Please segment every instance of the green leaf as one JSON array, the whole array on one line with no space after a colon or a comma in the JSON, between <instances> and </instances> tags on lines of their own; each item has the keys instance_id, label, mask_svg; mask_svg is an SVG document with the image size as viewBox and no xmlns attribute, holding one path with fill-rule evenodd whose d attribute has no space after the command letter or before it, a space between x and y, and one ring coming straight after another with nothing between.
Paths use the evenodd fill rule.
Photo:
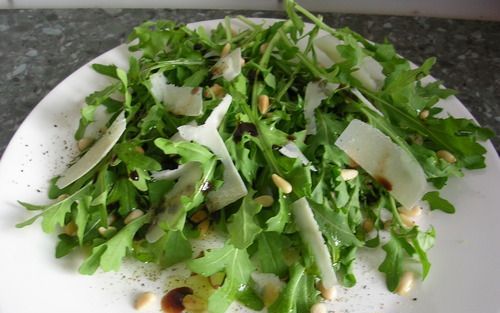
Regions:
<instances>
[{"instance_id":1,"label":"green leaf","mask_svg":"<svg viewBox=\"0 0 500 313\"><path fill-rule=\"evenodd\" d=\"M256 237L262 230L255 219L255 215L259 213L262 207L253 200L253 192L250 192L243 200L239 210L230 217L227 224L227 229L230 236L230 241L237 249L246 249L253 243Z\"/></svg>"},{"instance_id":2,"label":"green leaf","mask_svg":"<svg viewBox=\"0 0 500 313\"><path fill-rule=\"evenodd\" d=\"M361 246L362 242L357 238L350 228L348 222L348 216L341 211L333 210L324 206L318 204L311 201L309 203L313 209L314 214L322 232L328 237L339 241L342 245L349 246Z\"/></svg>"},{"instance_id":3,"label":"green leaf","mask_svg":"<svg viewBox=\"0 0 500 313\"><path fill-rule=\"evenodd\" d=\"M40 217L43 217L42 224L42 228L44 232L49 233L53 233L57 226L64 226L65 222L65 218L68 213L71 212L72 205L77 201L81 199L85 196L89 195L92 189L92 185L88 184L72 195L60 201L46 207L42 212L35 216L23 222L16 225L17 228L21 228L30 225Z\"/></svg>"},{"instance_id":4,"label":"green leaf","mask_svg":"<svg viewBox=\"0 0 500 313\"><path fill-rule=\"evenodd\" d=\"M275 232L262 232L257 239L257 249L255 255L259 263L261 271L264 273L272 273L277 275L282 278L287 272L288 267L285 261L283 251L289 247L285 236L283 236Z\"/></svg>"},{"instance_id":5,"label":"green leaf","mask_svg":"<svg viewBox=\"0 0 500 313\"><path fill-rule=\"evenodd\" d=\"M250 278L250 274L255 270L250 260L246 250L237 249L230 244L226 244L223 248L217 249L206 253L204 257L193 260L188 263L188 267L194 272L202 275L206 277L220 271L225 271L226 277L223 285L213 294L209 297L208 306L208 311L215 313L224 313L230 305L236 298L241 287L247 284Z\"/></svg>"},{"instance_id":6,"label":"green leaf","mask_svg":"<svg viewBox=\"0 0 500 313\"><path fill-rule=\"evenodd\" d=\"M279 297L268 309L268 313L295 313L304 312L297 310L297 301L298 295L304 290L301 290L302 286L301 282L304 282L303 277L306 275L304 267L296 263L290 267L290 279L287 284L285 288L282 292Z\"/></svg>"},{"instance_id":7,"label":"green leaf","mask_svg":"<svg viewBox=\"0 0 500 313\"><path fill-rule=\"evenodd\" d=\"M91 196L85 196L78 200L77 201L77 205L76 212L75 223L77 227L77 237L79 241L79 244L82 245L84 237L85 231L89 216L89 209L91 204L92 198Z\"/></svg>"},{"instance_id":8,"label":"green leaf","mask_svg":"<svg viewBox=\"0 0 500 313\"><path fill-rule=\"evenodd\" d=\"M103 75L113 78L118 79L118 77L116 73L117 68L116 65L112 65L96 64L92 64L92 68L97 72Z\"/></svg>"},{"instance_id":9,"label":"green leaf","mask_svg":"<svg viewBox=\"0 0 500 313\"><path fill-rule=\"evenodd\" d=\"M83 263L79 269L79 273L87 275L93 275L99 266L105 271L117 271L120 267L122 260L125 256L128 250L132 248L134 236L140 228L151 220L151 214L146 214L130 222L110 239L107 241L93 248L91 254Z\"/></svg>"},{"instance_id":10,"label":"green leaf","mask_svg":"<svg viewBox=\"0 0 500 313\"><path fill-rule=\"evenodd\" d=\"M426 252L434 246L435 236L435 231L433 227L429 231L425 232L418 232L417 236L412 242L419 257L420 261L422 265L422 279L426 278L429 272L431 267L431 263L429 262L428 257Z\"/></svg>"},{"instance_id":11,"label":"green leaf","mask_svg":"<svg viewBox=\"0 0 500 313\"><path fill-rule=\"evenodd\" d=\"M433 191L425 194L422 199L428 202L431 210L440 210L446 213L452 214L455 213L455 208L450 202L445 199L441 198L438 191Z\"/></svg>"},{"instance_id":12,"label":"green leaf","mask_svg":"<svg viewBox=\"0 0 500 313\"><path fill-rule=\"evenodd\" d=\"M276 215L268 219L266 223L267 225L266 231L271 232L275 232L282 233L286 225L290 219L289 202L280 192L279 201L278 211Z\"/></svg>"},{"instance_id":13,"label":"green leaf","mask_svg":"<svg viewBox=\"0 0 500 313\"><path fill-rule=\"evenodd\" d=\"M386 256L383 262L379 267L379 271L380 271L386 274L386 282L387 286L390 291L394 291L397 287L400 279L403 273L403 266L404 250L401 244L401 241L394 236L392 236L389 242L384 245L382 249L386 252Z\"/></svg>"},{"instance_id":14,"label":"green leaf","mask_svg":"<svg viewBox=\"0 0 500 313\"><path fill-rule=\"evenodd\" d=\"M126 142L115 145L114 151L117 153L119 159L126 163L129 168L134 169L140 169L152 171L157 171L161 170L161 164L153 158L149 157L142 153L137 150L138 145L131 142Z\"/></svg>"},{"instance_id":15,"label":"green leaf","mask_svg":"<svg viewBox=\"0 0 500 313\"><path fill-rule=\"evenodd\" d=\"M150 243L146 241L143 242L135 249L134 254L137 258L144 262L153 262L159 264L162 268L167 268L178 263L191 259L192 255L192 249L191 244L182 231L167 231L160 239L153 243Z\"/></svg>"}]
</instances>

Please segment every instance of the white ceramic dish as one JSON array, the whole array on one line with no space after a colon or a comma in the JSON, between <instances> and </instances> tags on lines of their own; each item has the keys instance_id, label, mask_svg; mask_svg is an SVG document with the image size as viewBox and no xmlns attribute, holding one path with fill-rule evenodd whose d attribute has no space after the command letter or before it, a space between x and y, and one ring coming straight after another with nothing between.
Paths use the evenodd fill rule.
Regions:
<instances>
[{"instance_id":1,"label":"white ceramic dish","mask_svg":"<svg viewBox=\"0 0 500 313\"><path fill-rule=\"evenodd\" d=\"M172 280L190 274L179 265L176 271L158 273L155 267L134 262L126 262L119 273L98 273L93 276L82 276L76 271L81 257L77 255L59 260L54 258L55 238L44 234L38 224L18 230L13 226L30 215L17 204L17 200L38 203L46 202L47 180L61 172L77 152L73 136L79 117L79 110L88 94L106 85L110 81L91 70L90 63L115 64L126 69L128 56L126 46L122 45L103 54L82 67L64 80L41 101L26 119L12 139L0 162L0 295L0 313L62 312L83 313L97 313L134 312L132 305L134 295L142 291L155 291L159 298ZM500 252L498 248L500 212L499 204L500 163L493 146L487 142L487 169L467 173L464 179L451 180L443 195L457 205L457 213L453 215L435 212L425 214L423 219L437 228L437 244L429 254L433 264L429 278L422 285L418 285L409 297L396 296L387 292L382 276L376 269L383 255L382 251L362 253L356 268L358 283L353 289L341 290L339 299L330 304L331 312L372 313L448 312L459 313L500 313ZM456 98L452 97L441 103L454 116L473 117ZM192 28L201 25L212 28L220 21L214 20L191 24ZM150 312L160 312L160 305L156 302Z\"/></svg>"}]
</instances>

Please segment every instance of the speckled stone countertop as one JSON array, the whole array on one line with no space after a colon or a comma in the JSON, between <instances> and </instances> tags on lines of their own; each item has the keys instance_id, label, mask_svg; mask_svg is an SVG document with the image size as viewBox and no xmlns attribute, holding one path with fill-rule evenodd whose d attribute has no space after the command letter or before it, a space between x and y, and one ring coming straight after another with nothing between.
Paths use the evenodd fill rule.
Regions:
<instances>
[{"instance_id":1,"label":"speckled stone countertop","mask_svg":"<svg viewBox=\"0 0 500 313\"><path fill-rule=\"evenodd\" d=\"M148 19L173 19L184 23L224 17L229 14L241 14L254 17L284 17L281 12L204 10L118 10L85 9L79 10L0 10L0 156L19 125L38 102L63 79L91 59L123 42L134 26ZM500 135L500 23L443 19L335 14L323 14L325 21L334 27L347 26L360 33L369 39L380 42L388 38L402 55L418 64L428 57L435 56L439 59L432 74L437 78L445 81L447 86L460 91L459 98L481 124L492 128ZM496 136L493 141L496 148L500 152L500 137Z\"/></svg>"}]
</instances>

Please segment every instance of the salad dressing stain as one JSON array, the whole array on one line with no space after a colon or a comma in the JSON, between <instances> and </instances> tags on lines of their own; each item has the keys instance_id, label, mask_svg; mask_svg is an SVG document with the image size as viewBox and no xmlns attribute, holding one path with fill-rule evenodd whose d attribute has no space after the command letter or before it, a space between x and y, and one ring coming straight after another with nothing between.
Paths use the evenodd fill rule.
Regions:
<instances>
[{"instance_id":1,"label":"salad dressing stain","mask_svg":"<svg viewBox=\"0 0 500 313\"><path fill-rule=\"evenodd\" d=\"M193 295L193 290L188 287L180 287L171 290L162 297L161 303L161 307L163 312L168 313L182 313L185 308L183 304L183 300L186 295Z\"/></svg>"},{"instance_id":2,"label":"salad dressing stain","mask_svg":"<svg viewBox=\"0 0 500 313\"><path fill-rule=\"evenodd\" d=\"M377 182L381 184L383 187L389 191L392 191L393 185L392 187L392 183L389 180L382 176L376 176L375 178Z\"/></svg>"},{"instance_id":3,"label":"salad dressing stain","mask_svg":"<svg viewBox=\"0 0 500 313\"><path fill-rule=\"evenodd\" d=\"M241 122L243 123L239 123L233 134L233 138L236 143L240 142L242 138L245 133L249 133L252 136L256 137L258 136L258 132L256 127L253 123Z\"/></svg>"},{"instance_id":4,"label":"salad dressing stain","mask_svg":"<svg viewBox=\"0 0 500 313\"><path fill-rule=\"evenodd\" d=\"M129 176L131 180L136 181L140 180L139 179L139 176L137 172L138 171L132 170L134 171L130 172Z\"/></svg>"}]
</instances>

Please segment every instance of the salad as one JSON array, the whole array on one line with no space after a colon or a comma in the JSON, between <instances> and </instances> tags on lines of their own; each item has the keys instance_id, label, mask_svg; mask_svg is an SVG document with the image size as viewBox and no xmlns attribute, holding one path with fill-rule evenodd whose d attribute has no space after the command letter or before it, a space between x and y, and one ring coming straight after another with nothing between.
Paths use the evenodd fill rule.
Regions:
<instances>
[{"instance_id":1,"label":"salad","mask_svg":"<svg viewBox=\"0 0 500 313\"><path fill-rule=\"evenodd\" d=\"M129 37L130 61L128 71L111 64L93 64L95 71L112 79L110 85L87 96L75 135L81 154L69 168L50 182L49 198L56 200L50 205L20 204L38 214L17 226L25 227L40 218L44 232L60 234L55 254L58 259L82 248L90 251L78 271L89 276L98 270L117 271L126 256L167 268L183 261L192 272L207 278L213 288L205 298L187 287L168 292L166 298L179 298L181 310L223 313L235 300L256 311L267 307L268 313L317 311L320 299L333 300L337 287L357 284L353 268L358 249L383 249L386 255L378 270L384 273L388 290L403 295L409 292L413 278L425 279L431 266L426 252L434 245L435 228L421 229L414 219L422 210L418 202L427 201L431 210L454 213L454 206L438 194L451 176L463 176L463 169L483 169L485 149L477 142L492 138L493 133L469 120L445 115L436 103L456 92L426 79L436 59L430 58L417 68L396 53L391 43L374 44L348 28L334 29L293 1L284 1L288 19L264 26L239 15L236 19L246 27L237 31L228 17L213 30L195 29L170 21L147 22L135 28ZM193 255L192 243L214 235L221 239L225 245L207 249L200 255ZM89 130L101 110L108 122L97 138L90 137Z\"/></svg>"}]
</instances>

